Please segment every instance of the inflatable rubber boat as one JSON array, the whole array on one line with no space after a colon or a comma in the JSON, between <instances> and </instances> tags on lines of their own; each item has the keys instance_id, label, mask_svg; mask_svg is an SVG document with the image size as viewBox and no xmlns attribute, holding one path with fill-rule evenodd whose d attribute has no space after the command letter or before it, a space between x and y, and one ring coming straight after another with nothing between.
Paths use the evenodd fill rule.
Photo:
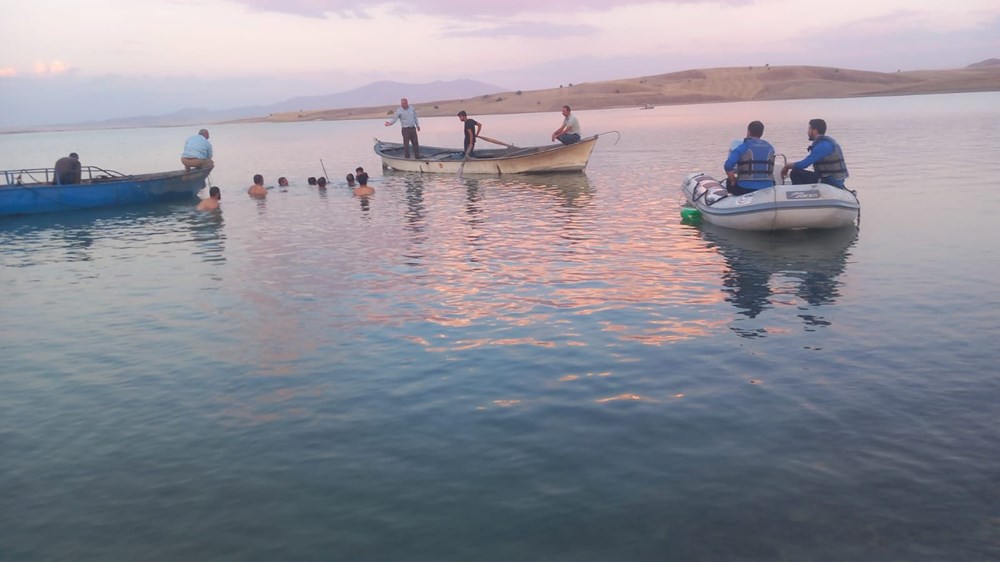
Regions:
<instances>
[{"instance_id":1,"label":"inflatable rubber boat","mask_svg":"<svg viewBox=\"0 0 1000 562\"><path fill-rule=\"evenodd\" d=\"M682 184L682 190L687 201L681 215L689 219L696 208L702 220L708 223L732 229L752 231L767 231L801 229L825 229L842 228L856 223L860 212L860 203L855 192L822 183L801 185L783 184L741 195L731 195L718 180L703 172L695 172L685 177Z\"/></svg>"}]
</instances>

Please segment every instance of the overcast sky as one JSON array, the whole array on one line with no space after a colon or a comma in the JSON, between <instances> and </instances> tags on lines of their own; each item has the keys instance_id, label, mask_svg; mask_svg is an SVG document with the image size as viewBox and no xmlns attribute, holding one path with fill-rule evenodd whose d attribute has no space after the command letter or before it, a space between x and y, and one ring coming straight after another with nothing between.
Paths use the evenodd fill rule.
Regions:
<instances>
[{"instance_id":1,"label":"overcast sky","mask_svg":"<svg viewBox=\"0 0 1000 562\"><path fill-rule=\"evenodd\" d=\"M792 0L683 0L648 2L637 0L412 0L405 2L325 0L0 0L0 127L17 126L166 113L183 108L219 109L275 102L297 96L335 93L383 79L413 83L470 78L513 89L532 89L717 66L806 64L883 71L954 68L1000 55L1000 0L838 0L831 2Z\"/></svg>"}]
</instances>

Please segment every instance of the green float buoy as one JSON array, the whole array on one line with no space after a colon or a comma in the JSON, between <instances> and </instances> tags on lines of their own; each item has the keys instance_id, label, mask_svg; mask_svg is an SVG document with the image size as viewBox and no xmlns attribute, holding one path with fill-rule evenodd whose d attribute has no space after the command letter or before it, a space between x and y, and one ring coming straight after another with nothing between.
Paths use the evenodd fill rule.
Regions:
<instances>
[{"instance_id":1,"label":"green float buoy","mask_svg":"<svg viewBox=\"0 0 1000 562\"><path fill-rule=\"evenodd\" d=\"M696 208L688 206L681 206L681 214L682 220L691 221L699 220L701 217L700 211Z\"/></svg>"}]
</instances>

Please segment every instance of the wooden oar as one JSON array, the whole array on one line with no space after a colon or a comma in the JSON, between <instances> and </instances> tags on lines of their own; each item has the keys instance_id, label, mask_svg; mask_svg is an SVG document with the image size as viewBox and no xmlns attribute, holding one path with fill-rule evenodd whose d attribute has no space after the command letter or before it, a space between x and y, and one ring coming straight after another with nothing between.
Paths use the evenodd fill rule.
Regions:
<instances>
[{"instance_id":1,"label":"wooden oar","mask_svg":"<svg viewBox=\"0 0 1000 562\"><path fill-rule=\"evenodd\" d=\"M495 144L503 146L510 148L518 148L514 145L510 144L490 138L482 135L478 135L477 138Z\"/></svg>"}]
</instances>

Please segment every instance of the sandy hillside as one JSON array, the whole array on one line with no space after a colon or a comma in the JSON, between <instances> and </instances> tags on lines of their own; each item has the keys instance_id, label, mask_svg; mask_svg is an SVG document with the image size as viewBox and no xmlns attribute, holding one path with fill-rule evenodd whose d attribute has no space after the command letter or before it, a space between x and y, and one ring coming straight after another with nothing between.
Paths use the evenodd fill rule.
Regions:
<instances>
[{"instance_id":1,"label":"sandy hillside","mask_svg":"<svg viewBox=\"0 0 1000 562\"><path fill-rule=\"evenodd\" d=\"M885 73L834 68L805 66L720 68L688 71L620 80L565 85L552 89L495 93L475 98L431 101L411 100L423 116L450 116L463 109L474 115L503 114L558 111L564 103L576 109L596 109L653 105L666 105L765 100L830 98L984 91L1000 91L1000 65L983 62L963 69ZM241 121L269 121L276 122L378 118L392 113L396 106L373 107L281 113Z\"/></svg>"}]
</instances>

